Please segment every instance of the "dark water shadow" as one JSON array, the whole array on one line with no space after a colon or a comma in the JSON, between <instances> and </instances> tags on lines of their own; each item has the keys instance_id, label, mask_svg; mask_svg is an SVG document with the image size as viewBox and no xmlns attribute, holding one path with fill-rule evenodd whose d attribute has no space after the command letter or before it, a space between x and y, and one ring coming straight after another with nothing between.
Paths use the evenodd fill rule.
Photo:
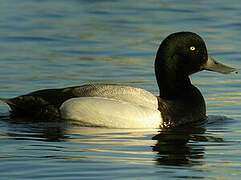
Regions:
<instances>
[{"instance_id":1,"label":"dark water shadow","mask_svg":"<svg viewBox=\"0 0 241 180\"><path fill-rule=\"evenodd\" d=\"M151 139L157 140L157 143L153 147L153 151L157 152L157 157L155 160L157 165L174 166L191 166L203 164L201 160L205 158L205 147L204 143L221 143L225 141L223 139L206 133L206 123L201 125L196 124L181 126L175 128L165 129L162 130L155 136Z\"/></svg>"},{"instance_id":2,"label":"dark water shadow","mask_svg":"<svg viewBox=\"0 0 241 180\"><path fill-rule=\"evenodd\" d=\"M0 116L0 121L5 122L7 127L7 131L5 134L12 139L19 140L33 140L42 141L59 142L64 141L69 138L68 137L66 130L68 123L65 121L47 122L43 122L39 121L35 122L34 121L27 118L13 118L9 116L6 115L2 116L4 115Z\"/></svg>"}]
</instances>

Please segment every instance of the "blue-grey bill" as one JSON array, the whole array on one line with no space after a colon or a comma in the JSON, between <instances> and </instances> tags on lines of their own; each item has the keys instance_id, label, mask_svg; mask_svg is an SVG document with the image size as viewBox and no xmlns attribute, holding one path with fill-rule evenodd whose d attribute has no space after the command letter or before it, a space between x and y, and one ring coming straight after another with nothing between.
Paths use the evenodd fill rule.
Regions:
<instances>
[{"instance_id":1,"label":"blue-grey bill","mask_svg":"<svg viewBox=\"0 0 241 180\"><path fill-rule=\"evenodd\" d=\"M224 74L237 73L237 70L236 69L229 66L223 64L217 61L213 58L210 56L208 56L208 60L206 64L203 67L204 70L212 71L217 72Z\"/></svg>"}]
</instances>

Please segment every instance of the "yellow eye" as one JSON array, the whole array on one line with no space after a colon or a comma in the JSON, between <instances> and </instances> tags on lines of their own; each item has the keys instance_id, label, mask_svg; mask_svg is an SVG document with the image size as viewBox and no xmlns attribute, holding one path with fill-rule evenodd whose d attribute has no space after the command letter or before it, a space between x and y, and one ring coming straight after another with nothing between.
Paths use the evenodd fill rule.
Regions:
<instances>
[{"instance_id":1,"label":"yellow eye","mask_svg":"<svg viewBox=\"0 0 241 180\"><path fill-rule=\"evenodd\" d=\"M195 46L190 46L189 50L190 49L192 51L196 50L195 49Z\"/></svg>"}]
</instances>

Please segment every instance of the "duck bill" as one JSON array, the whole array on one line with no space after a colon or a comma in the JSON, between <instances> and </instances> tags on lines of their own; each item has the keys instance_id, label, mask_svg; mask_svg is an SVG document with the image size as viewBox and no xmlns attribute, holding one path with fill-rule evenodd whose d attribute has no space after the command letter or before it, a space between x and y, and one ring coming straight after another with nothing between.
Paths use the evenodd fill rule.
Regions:
<instances>
[{"instance_id":1,"label":"duck bill","mask_svg":"<svg viewBox=\"0 0 241 180\"><path fill-rule=\"evenodd\" d=\"M203 68L204 70L218 72L224 74L237 73L236 69L223 64L217 61L213 58L210 56L208 56L208 62L207 60L206 64L204 64Z\"/></svg>"}]
</instances>

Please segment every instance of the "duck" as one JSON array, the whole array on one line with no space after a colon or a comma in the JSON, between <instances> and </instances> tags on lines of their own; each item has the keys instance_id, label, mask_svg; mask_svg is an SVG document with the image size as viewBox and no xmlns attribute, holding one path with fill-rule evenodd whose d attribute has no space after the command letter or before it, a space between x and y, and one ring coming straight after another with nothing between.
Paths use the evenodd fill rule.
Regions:
<instances>
[{"instance_id":1,"label":"duck","mask_svg":"<svg viewBox=\"0 0 241 180\"><path fill-rule=\"evenodd\" d=\"M27 94L12 98L1 98L0 100L9 105L11 115L18 117L29 117L34 120L49 121L60 119L63 120L71 120L80 122L88 126L93 126L113 128L153 128L172 127L207 119L205 101L199 89L192 84L189 76L193 74L204 70L218 72L224 74L228 74L236 71L236 69L221 63L216 60L208 54L206 45L204 41L198 34L191 32L176 32L167 36L161 43L157 51L154 66L156 79L159 90L159 95L155 95L143 89L124 85L114 84L89 84L78 86L54 89L44 89L35 91Z\"/></svg>"}]
</instances>

